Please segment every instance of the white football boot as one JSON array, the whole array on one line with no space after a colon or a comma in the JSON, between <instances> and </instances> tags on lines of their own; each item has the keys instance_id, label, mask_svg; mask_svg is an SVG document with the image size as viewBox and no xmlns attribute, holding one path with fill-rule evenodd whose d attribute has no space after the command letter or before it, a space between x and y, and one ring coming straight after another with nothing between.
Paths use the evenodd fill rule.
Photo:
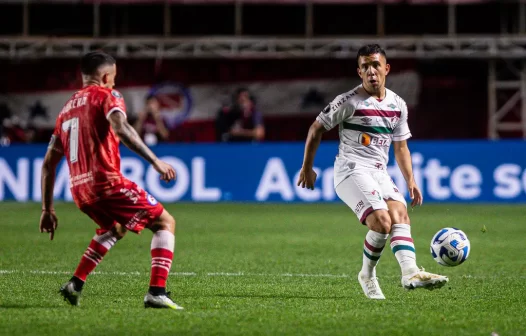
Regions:
<instances>
[{"instance_id":1,"label":"white football boot","mask_svg":"<svg viewBox=\"0 0 526 336\"><path fill-rule=\"evenodd\" d=\"M144 304L145 308L167 308L177 310L183 310L184 308L178 305L174 302L172 300L169 296L170 293L169 293L162 295L153 295L149 292L144 298Z\"/></svg>"},{"instance_id":2,"label":"white football boot","mask_svg":"<svg viewBox=\"0 0 526 336\"><path fill-rule=\"evenodd\" d=\"M449 281L448 277L427 272L422 267L419 271L405 276L402 276L401 281L402 286L407 289L424 288L431 290L441 288Z\"/></svg>"},{"instance_id":3,"label":"white football boot","mask_svg":"<svg viewBox=\"0 0 526 336\"><path fill-rule=\"evenodd\" d=\"M363 290L366 297L370 299L382 300L386 299L379 285L377 277L369 278L362 277L362 272L360 271L358 275L358 280Z\"/></svg>"}]
</instances>

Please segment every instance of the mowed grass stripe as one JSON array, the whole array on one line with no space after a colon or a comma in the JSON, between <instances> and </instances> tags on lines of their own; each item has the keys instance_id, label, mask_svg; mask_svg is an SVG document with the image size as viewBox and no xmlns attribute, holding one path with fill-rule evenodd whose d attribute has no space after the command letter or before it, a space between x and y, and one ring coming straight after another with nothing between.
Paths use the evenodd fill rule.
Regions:
<instances>
[{"instance_id":1,"label":"mowed grass stripe","mask_svg":"<svg viewBox=\"0 0 526 336\"><path fill-rule=\"evenodd\" d=\"M80 307L69 307L57 293L59 286L69 279L93 235L96 226L72 204L55 204L60 225L53 241L38 232L39 204L1 203L0 210L2 214L0 242L0 274L0 335L328 335L492 335L526 335L526 319L524 309L526 266L517 255L517 246L522 246L526 231L523 219L524 207L501 205L426 205L414 209L410 214L418 265L429 271L449 275L450 283L442 289L434 291L405 291L400 284L400 268L391 251L384 251L378 267L379 282L387 299L381 302L366 299L356 279L362 261L363 240L367 231L344 204L165 204L177 221L175 257L167 287L176 302L186 308L180 312L143 309L142 300L148 288L151 232L146 231L139 235L129 234L116 244L85 284ZM459 227L467 233L472 247L469 259L458 267L443 267L434 262L429 252L430 238L440 229L449 226Z\"/></svg>"}]
</instances>

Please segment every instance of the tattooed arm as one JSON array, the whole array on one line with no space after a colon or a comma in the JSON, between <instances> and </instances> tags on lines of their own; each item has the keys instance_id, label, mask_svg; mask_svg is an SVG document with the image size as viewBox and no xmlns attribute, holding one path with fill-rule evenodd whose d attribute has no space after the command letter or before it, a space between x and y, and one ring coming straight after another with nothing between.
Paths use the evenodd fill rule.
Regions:
<instances>
[{"instance_id":1,"label":"tattooed arm","mask_svg":"<svg viewBox=\"0 0 526 336\"><path fill-rule=\"evenodd\" d=\"M147 161L160 173L163 180L168 181L174 179L176 174L174 169L168 164L158 159L157 157L142 140L136 131L127 121L126 116L122 113L116 112L118 113L113 113L108 117L112 128L121 141L129 148Z\"/></svg>"}]
</instances>

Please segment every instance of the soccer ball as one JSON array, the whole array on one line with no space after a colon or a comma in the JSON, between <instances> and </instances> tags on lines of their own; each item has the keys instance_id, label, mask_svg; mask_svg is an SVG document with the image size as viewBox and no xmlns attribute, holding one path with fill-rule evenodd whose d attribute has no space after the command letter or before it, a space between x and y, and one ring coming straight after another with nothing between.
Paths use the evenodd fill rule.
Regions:
<instances>
[{"instance_id":1,"label":"soccer ball","mask_svg":"<svg viewBox=\"0 0 526 336\"><path fill-rule=\"evenodd\" d=\"M470 248L470 242L464 232L456 228L443 228L434 235L431 241L430 248L431 254L435 261L441 265L446 266L458 266L468 259Z\"/></svg>"}]
</instances>

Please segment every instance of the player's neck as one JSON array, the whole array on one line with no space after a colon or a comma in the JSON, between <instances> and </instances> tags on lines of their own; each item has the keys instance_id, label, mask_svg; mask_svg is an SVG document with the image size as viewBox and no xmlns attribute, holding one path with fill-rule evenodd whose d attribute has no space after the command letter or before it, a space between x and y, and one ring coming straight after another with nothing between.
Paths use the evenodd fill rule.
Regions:
<instances>
[{"instance_id":1,"label":"player's neck","mask_svg":"<svg viewBox=\"0 0 526 336\"><path fill-rule=\"evenodd\" d=\"M83 83L83 88L90 86L102 86L99 84L101 83L97 81L92 79L87 79L89 80L84 80Z\"/></svg>"},{"instance_id":2,"label":"player's neck","mask_svg":"<svg viewBox=\"0 0 526 336\"><path fill-rule=\"evenodd\" d=\"M375 90L371 88L366 88L364 84L363 86L364 90L372 97L379 100L383 100L385 98L386 94L386 89L385 87L381 87L377 89L379 90Z\"/></svg>"}]
</instances>

